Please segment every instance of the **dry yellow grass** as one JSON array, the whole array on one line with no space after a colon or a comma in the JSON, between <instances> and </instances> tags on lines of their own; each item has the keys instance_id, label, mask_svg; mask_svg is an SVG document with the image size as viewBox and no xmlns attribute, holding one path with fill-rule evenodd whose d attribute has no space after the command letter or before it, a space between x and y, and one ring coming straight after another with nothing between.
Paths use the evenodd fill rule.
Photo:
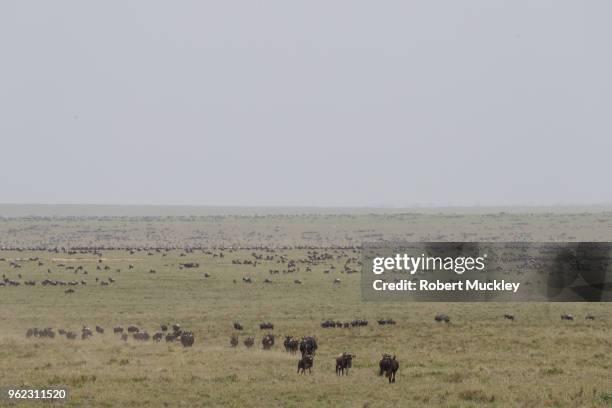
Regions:
<instances>
[{"instance_id":1,"label":"dry yellow grass","mask_svg":"<svg viewBox=\"0 0 612 408\"><path fill-rule=\"evenodd\" d=\"M319 407L504 406L548 407L606 406L612 403L612 307L608 304L516 304L362 303L360 297L359 274L340 274L343 258L331 262L337 267L328 274L329 262L290 274L269 275L268 269L285 269L281 263L265 262L258 266L232 265L231 259L248 259L255 250L243 249L220 258L197 251L180 257L181 251L153 252L102 251L103 263L81 262L88 275L61 268L52 258L75 258L92 256L85 254L68 255L37 251L0 251L0 271L13 279L41 279L88 280L87 287L76 286L74 294L64 295L65 287L0 287L0 386L31 387L67 386L71 395L67 406L129 407L133 406L238 407ZM195 332L196 342L192 349L183 349L180 344L123 342L112 331L112 326L135 324L154 332L161 323L176 322ZM282 347L282 335L315 335L320 342L312 375L297 375L297 356L288 355ZM105 327L106 333L88 340L46 339L25 339L26 328L43 325L79 331L82 325ZM395 353L401 364L396 384L390 385L375 372L382 352ZM256 347L248 351L242 344L235 350L228 346L235 319L246 327L239 337L256 336ZM333 358L342 351L358 354L348 377L336 377ZM320 322L328 318L344 321L362 317L370 321L367 327L344 329L321 329ZM277 343L270 352L260 349L263 332L257 325L263 321L274 322ZM9 268L9 259L39 257L42 263L23 261L20 269ZM277 250L292 259L304 258L307 250ZM452 324L434 323L433 316L441 311L451 316ZM117 279L115 284L105 287L94 284L95 277ZM377 326L376 318L394 318L397 326ZM178 269L180 262L199 262L198 269ZM576 315L575 322L560 321L559 315L566 312ZM145 258L129 271L127 258ZM515 323L503 319L503 314L509 312L518 316ZM254 284L242 283L243 276L252 276ZM585 314L596 315L596 321L584 321ZM109 265L110 270L95 270L95 265ZM297 277L303 281L302 286L292 283ZM333 280L339 277L343 283L334 286ZM265 278L273 279L273 284L263 284ZM503 237L505 231L490 231Z\"/></svg>"}]
</instances>

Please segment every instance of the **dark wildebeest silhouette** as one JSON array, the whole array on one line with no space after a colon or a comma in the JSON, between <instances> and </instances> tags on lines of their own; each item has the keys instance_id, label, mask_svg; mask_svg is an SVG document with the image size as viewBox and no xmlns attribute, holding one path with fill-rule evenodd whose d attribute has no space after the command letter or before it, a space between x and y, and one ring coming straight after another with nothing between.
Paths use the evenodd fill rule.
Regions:
<instances>
[{"instance_id":1,"label":"dark wildebeest silhouette","mask_svg":"<svg viewBox=\"0 0 612 408\"><path fill-rule=\"evenodd\" d=\"M248 348L252 347L254 344L254 337L250 336L251 337L247 337L244 341L244 345Z\"/></svg>"},{"instance_id":2,"label":"dark wildebeest silhouette","mask_svg":"<svg viewBox=\"0 0 612 408\"><path fill-rule=\"evenodd\" d=\"M185 347L192 347L195 339L193 333L190 331L186 331L181 334L180 338L181 344Z\"/></svg>"},{"instance_id":3,"label":"dark wildebeest silhouette","mask_svg":"<svg viewBox=\"0 0 612 408\"><path fill-rule=\"evenodd\" d=\"M88 328L84 326L82 329L82 331L81 338L84 340L92 336L93 336L93 332Z\"/></svg>"},{"instance_id":4,"label":"dark wildebeest silhouette","mask_svg":"<svg viewBox=\"0 0 612 408\"><path fill-rule=\"evenodd\" d=\"M379 364L380 371L379 372L379 376L385 375L389 379L389 383L395 383L396 372L397 372L399 368L399 364L397 360L396 361L396 356L392 356L388 354L383 354L382 358Z\"/></svg>"},{"instance_id":5,"label":"dark wildebeest silhouette","mask_svg":"<svg viewBox=\"0 0 612 408\"><path fill-rule=\"evenodd\" d=\"M308 354L304 354L298 363L298 373L305 374L306 369L307 370L311 373L311 367L312 369L314 359L312 355Z\"/></svg>"},{"instance_id":6,"label":"dark wildebeest silhouette","mask_svg":"<svg viewBox=\"0 0 612 408\"><path fill-rule=\"evenodd\" d=\"M561 316L561 320L566 320L573 321L574 319L573 315L569 314L562 314Z\"/></svg>"},{"instance_id":7,"label":"dark wildebeest silhouette","mask_svg":"<svg viewBox=\"0 0 612 408\"><path fill-rule=\"evenodd\" d=\"M508 320L514 321L515 320L515 316L511 314L504 314L504 318Z\"/></svg>"},{"instance_id":8,"label":"dark wildebeest silhouette","mask_svg":"<svg viewBox=\"0 0 612 408\"><path fill-rule=\"evenodd\" d=\"M230 346L233 348L237 346L239 342L237 336L232 336L230 340Z\"/></svg>"},{"instance_id":9,"label":"dark wildebeest silhouette","mask_svg":"<svg viewBox=\"0 0 612 408\"><path fill-rule=\"evenodd\" d=\"M272 330L274 329L274 325L272 323L268 322L264 322L260 324L260 329L263 330Z\"/></svg>"},{"instance_id":10,"label":"dark wildebeest silhouette","mask_svg":"<svg viewBox=\"0 0 612 408\"><path fill-rule=\"evenodd\" d=\"M303 357L305 354L314 355L318 347L315 337L310 336L302 339L299 346L300 351Z\"/></svg>"},{"instance_id":11,"label":"dark wildebeest silhouette","mask_svg":"<svg viewBox=\"0 0 612 408\"><path fill-rule=\"evenodd\" d=\"M234 322L233 325L234 329L237 330L243 330L243 326L238 322Z\"/></svg>"},{"instance_id":12,"label":"dark wildebeest silhouette","mask_svg":"<svg viewBox=\"0 0 612 408\"><path fill-rule=\"evenodd\" d=\"M434 319L436 322L440 322L444 321L445 323L449 323L450 321L450 317L444 314L437 314Z\"/></svg>"},{"instance_id":13,"label":"dark wildebeest silhouette","mask_svg":"<svg viewBox=\"0 0 612 408\"><path fill-rule=\"evenodd\" d=\"M274 344L275 338L273 334L268 334L262 338L262 345L264 350L269 350Z\"/></svg>"},{"instance_id":14,"label":"dark wildebeest silhouette","mask_svg":"<svg viewBox=\"0 0 612 408\"><path fill-rule=\"evenodd\" d=\"M349 353L344 352L336 358L336 373L337 375L341 375L343 374L348 375L349 370L352 366L352 359L356 356Z\"/></svg>"},{"instance_id":15,"label":"dark wildebeest silhouette","mask_svg":"<svg viewBox=\"0 0 612 408\"><path fill-rule=\"evenodd\" d=\"M285 339L284 344L285 350L291 354L295 354L297 351L299 347L299 343L297 339L295 339L291 336L286 336Z\"/></svg>"}]
</instances>

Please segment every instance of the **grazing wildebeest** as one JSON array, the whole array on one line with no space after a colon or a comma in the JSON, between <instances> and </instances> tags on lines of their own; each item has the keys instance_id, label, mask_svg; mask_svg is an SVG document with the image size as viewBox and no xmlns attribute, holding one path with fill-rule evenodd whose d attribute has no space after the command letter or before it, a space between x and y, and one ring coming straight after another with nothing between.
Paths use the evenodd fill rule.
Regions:
<instances>
[{"instance_id":1,"label":"grazing wildebeest","mask_svg":"<svg viewBox=\"0 0 612 408\"><path fill-rule=\"evenodd\" d=\"M349 370L352 366L352 359L356 356L349 353L344 352L336 358L336 374L339 375L343 374L348 375Z\"/></svg>"},{"instance_id":2,"label":"grazing wildebeest","mask_svg":"<svg viewBox=\"0 0 612 408\"><path fill-rule=\"evenodd\" d=\"M239 342L238 337L236 336L232 336L230 340L230 346L233 348L237 346Z\"/></svg>"},{"instance_id":3,"label":"grazing wildebeest","mask_svg":"<svg viewBox=\"0 0 612 408\"><path fill-rule=\"evenodd\" d=\"M445 323L449 323L450 321L450 317L444 314L437 314L434 319L436 322L440 322L444 321Z\"/></svg>"},{"instance_id":4,"label":"grazing wildebeest","mask_svg":"<svg viewBox=\"0 0 612 408\"><path fill-rule=\"evenodd\" d=\"M298 368L297 372L300 373L305 374L306 369L307 370L311 373L311 368L313 367L313 363L314 359L312 355L308 354L306 354L302 356L302 357L298 362Z\"/></svg>"},{"instance_id":5,"label":"grazing wildebeest","mask_svg":"<svg viewBox=\"0 0 612 408\"><path fill-rule=\"evenodd\" d=\"M562 314L561 316L561 320L566 320L573 321L574 319L573 315L569 314Z\"/></svg>"},{"instance_id":6,"label":"grazing wildebeest","mask_svg":"<svg viewBox=\"0 0 612 408\"><path fill-rule=\"evenodd\" d=\"M148 341L150 338L150 336L148 332L144 331L140 331L138 332L133 334L133 338L136 340L144 341Z\"/></svg>"},{"instance_id":7,"label":"grazing wildebeest","mask_svg":"<svg viewBox=\"0 0 612 408\"><path fill-rule=\"evenodd\" d=\"M395 354L392 358L390 354L383 354L381 360L379 363L380 372L379 370L379 376L385 375L389 379L389 383L395 383L396 372L397 372L399 368L399 364L397 360Z\"/></svg>"},{"instance_id":8,"label":"grazing wildebeest","mask_svg":"<svg viewBox=\"0 0 612 408\"><path fill-rule=\"evenodd\" d=\"M160 327L163 332L166 332L168 330L168 326L164 324L163 323Z\"/></svg>"},{"instance_id":9,"label":"grazing wildebeest","mask_svg":"<svg viewBox=\"0 0 612 408\"><path fill-rule=\"evenodd\" d=\"M174 324L173 326L172 324L172 328L175 333L179 333L179 334L181 333L181 329L179 324Z\"/></svg>"},{"instance_id":10,"label":"grazing wildebeest","mask_svg":"<svg viewBox=\"0 0 612 408\"><path fill-rule=\"evenodd\" d=\"M129 328L127 329L128 333L135 333L139 331L139 328L135 326L132 325L127 327Z\"/></svg>"},{"instance_id":11,"label":"grazing wildebeest","mask_svg":"<svg viewBox=\"0 0 612 408\"><path fill-rule=\"evenodd\" d=\"M273 334L268 334L262 338L262 345L264 350L268 350L274 345L275 337Z\"/></svg>"},{"instance_id":12,"label":"grazing wildebeest","mask_svg":"<svg viewBox=\"0 0 612 408\"><path fill-rule=\"evenodd\" d=\"M195 339L193 333L190 331L186 331L181 334L180 340L183 347L192 347Z\"/></svg>"},{"instance_id":13,"label":"grazing wildebeest","mask_svg":"<svg viewBox=\"0 0 612 408\"><path fill-rule=\"evenodd\" d=\"M252 347L254 344L254 337L250 336L251 337L247 337L244 341L244 345L248 348Z\"/></svg>"},{"instance_id":14,"label":"grazing wildebeest","mask_svg":"<svg viewBox=\"0 0 612 408\"><path fill-rule=\"evenodd\" d=\"M341 282L342 281L338 278L337 277L334 281L334 284L340 284Z\"/></svg>"},{"instance_id":15,"label":"grazing wildebeest","mask_svg":"<svg viewBox=\"0 0 612 408\"><path fill-rule=\"evenodd\" d=\"M274 325L271 323L269 322L265 322L260 324L260 329L263 330L272 330L274 329Z\"/></svg>"},{"instance_id":16,"label":"grazing wildebeest","mask_svg":"<svg viewBox=\"0 0 612 408\"><path fill-rule=\"evenodd\" d=\"M72 340L76 339L77 336L76 333L72 332L73 331L69 331L65 333L67 334L66 335L67 339L71 339Z\"/></svg>"},{"instance_id":17,"label":"grazing wildebeest","mask_svg":"<svg viewBox=\"0 0 612 408\"><path fill-rule=\"evenodd\" d=\"M326 320L321 323L321 327L324 328L331 328L335 327L335 322L331 320Z\"/></svg>"},{"instance_id":18,"label":"grazing wildebeest","mask_svg":"<svg viewBox=\"0 0 612 408\"><path fill-rule=\"evenodd\" d=\"M511 314L504 314L504 318L508 320L514 321L515 320L515 316Z\"/></svg>"},{"instance_id":19,"label":"grazing wildebeest","mask_svg":"<svg viewBox=\"0 0 612 408\"><path fill-rule=\"evenodd\" d=\"M104 329L102 327L98 326L96 326L96 332L100 334L104 334Z\"/></svg>"},{"instance_id":20,"label":"grazing wildebeest","mask_svg":"<svg viewBox=\"0 0 612 408\"><path fill-rule=\"evenodd\" d=\"M153 336L153 340L157 342L159 342L161 341L163 337L163 333L161 332L156 332Z\"/></svg>"},{"instance_id":21,"label":"grazing wildebeest","mask_svg":"<svg viewBox=\"0 0 612 408\"><path fill-rule=\"evenodd\" d=\"M397 323L392 319L381 319L377 321L379 325L394 325Z\"/></svg>"},{"instance_id":22,"label":"grazing wildebeest","mask_svg":"<svg viewBox=\"0 0 612 408\"><path fill-rule=\"evenodd\" d=\"M307 354L310 355L314 355L318 347L316 339L312 336L308 336L308 337L303 338L300 342L299 348L302 355L303 356Z\"/></svg>"},{"instance_id":23,"label":"grazing wildebeest","mask_svg":"<svg viewBox=\"0 0 612 408\"><path fill-rule=\"evenodd\" d=\"M299 342L291 336L285 336L284 345L286 351L292 354L296 353L298 349L299 345Z\"/></svg>"},{"instance_id":24,"label":"grazing wildebeest","mask_svg":"<svg viewBox=\"0 0 612 408\"><path fill-rule=\"evenodd\" d=\"M116 333L123 333L124 329L124 328L120 326L117 326L113 328L113 332Z\"/></svg>"},{"instance_id":25,"label":"grazing wildebeest","mask_svg":"<svg viewBox=\"0 0 612 408\"><path fill-rule=\"evenodd\" d=\"M586 316L585 319L586 320L595 320L595 316L594 316L590 314Z\"/></svg>"},{"instance_id":26,"label":"grazing wildebeest","mask_svg":"<svg viewBox=\"0 0 612 408\"><path fill-rule=\"evenodd\" d=\"M243 326L238 322L234 322L233 325L234 329L239 330L243 330Z\"/></svg>"},{"instance_id":27,"label":"grazing wildebeest","mask_svg":"<svg viewBox=\"0 0 612 408\"><path fill-rule=\"evenodd\" d=\"M366 326L367 326L368 322L367 320L361 319L356 319L350 322L351 326L351 327ZM394 320L393 323L388 323L387 321L387 324L395 324ZM391 320L392 322L392 319Z\"/></svg>"}]
</instances>

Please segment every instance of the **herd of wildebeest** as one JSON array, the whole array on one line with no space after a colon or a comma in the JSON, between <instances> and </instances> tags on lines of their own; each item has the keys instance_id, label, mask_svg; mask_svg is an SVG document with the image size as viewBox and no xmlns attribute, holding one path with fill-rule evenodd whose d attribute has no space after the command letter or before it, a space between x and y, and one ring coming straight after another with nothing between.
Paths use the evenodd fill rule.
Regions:
<instances>
[{"instance_id":1,"label":"herd of wildebeest","mask_svg":"<svg viewBox=\"0 0 612 408\"><path fill-rule=\"evenodd\" d=\"M306 259L290 259L285 255L278 255L273 248L257 248L266 254L251 253L251 259L233 259L232 265L255 266L264 261L282 263L283 269L269 269L270 275L293 273L299 270L299 264L306 263L305 272L312 272L312 266L328 262L327 268L322 272L327 273L336 268L329 262L340 257L326 250L322 252L312 248L306 252ZM130 339L142 342L179 342L185 347L192 347L195 341L194 332L182 329L179 324L164 324L150 333L145 329L133 325L112 327L113 334L126 343ZM297 372L303 374L307 371L311 374L319 344L314 335L301 337L285 336L283 344L285 351L293 355L299 351L301 355L297 363ZM87 284L83 277L89 274L83 265L74 266L59 262L56 267L84 276L76 280L67 281L47 278L39 282L43 286L78 286ZM29 338L52 339L58 336L64 336L68 339L73 340L79 338L78 331L46 327L28 329L25 336ZM394 383L399 367L399 362L394 354L384 353L379 363L378 375L385 375L390 383ZM340 252L345 261L341 273L351 274L358 271L360 260L348 252L356 251L356 247L334 248ZM368 326L368 319L356 319L349 321L328 320L323 321L320 326L325 329ZM345 351L337 356L335 369L337 375L347 375L356 355ZM274 330L274 325L270 322L262 322L258 328L269 331L261 338L262 349L269 350L274 347L276 336L270 332ZM94 248L72 249L56 248L49 251L68 255L87 254L101 257L103 248ZM12 279L3 274L0 287L34 286L38 283L33 280L23 280L22 274L17 273L18 280ZM80 339L86 340L94 336L105 336L105 328L96 325L93 330L84 325L80 331ZM9 261L9 267L18 270L23 262L35 262L39 268L45 265L39 257L8 260L0 257L0 261ZM144 251L149 255L160 252L163 258L171 248L141 249L121 248L133 254L137 251ZM202 253L221 258L225 256L223 250L212 250L201 248ZM102 279L96 277L94 281L103 287L113 284L117 281L110 277ZM194 262L180 262L177 267L181 269L199 268L199 264ZM247 349L255 345L255 336L247 336L241 341ZM375 320L379 326L385 326L398 324L393 318ZM101 259L97 260L96 270L102 272L112 271ZM434 317L435 322L451 323L451 318L445 314L439 314ZM230 347L234 348L240 345L239 335L232 335L230 339ZM196 248L181 248L181 257L193 252ZM244 329L243 325L234 321L233 328L238 332ZM562 314L561 320L575 320L571 314ZM502 317L511 321L517 320L513 314L506 314ZM249 276L244 276L242 282L250 284L254 280ZM334 285L340 284L341 280L337 278L332 281ZM48 275L54 274L51 268L45 268ZM594 320L595 316L587 315L585 319ZM272 283L272 279L265 279L262 283ZM70 288L65 293L74 293L74 289ZM301 279L295 279L294 283L301 284ZM203 278L209 278L211 274L205 273ZM119 273L122 269L114 268L114 272ZM148 273L155 274L156 270L150 269ZM134 265L129 265L127 269L133 269ZM232 248L224 250L233 253Z\"/></svg>"}]
</instances>

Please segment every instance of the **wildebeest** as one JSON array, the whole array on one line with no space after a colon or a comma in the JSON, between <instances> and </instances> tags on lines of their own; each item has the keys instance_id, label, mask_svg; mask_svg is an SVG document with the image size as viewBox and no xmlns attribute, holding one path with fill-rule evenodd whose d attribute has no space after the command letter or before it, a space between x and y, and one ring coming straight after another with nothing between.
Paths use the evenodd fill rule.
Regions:
<instances>
[{"instance_id":1,"label":"wildebeest","mask_svg":"<svg viewBox=\"0 0 612 408\"><path fill-rule=\"evenodd\" d=\"M586 316L585 319L586 320L595 320L595 316L594 316L590 314Z\"/></svg>"},{"instance_id":2,"label":"wildebeest","mask_svg":"<svg viewBox=\"0 0 612 408\"><path fill-rule=\"evenodd\" d=\"M573 321L574 319L573 315L569 314L562 314L561 316L561 320L566 320Z\"/></svg>"},{"instance_id":3,"label":"wildebeest","mask_svg":"<svg viewBox=\"0 0 612 408\"><path fill-rule=\"evenodd\" d=\"M133 336L134 340L144 341L148 341L150 339L150 335L145 331L138 331L140 332L133 333Z\"/></svg>"},{"instance_id":4,"label":"wildebeest","mask_svg":"<svg viewBox=\"0 0 612 408\"><path fill-rule=\"evenodd\" d=\"M236 336L232 336L230 340L230 346L233 348L237 346L239 342L238 337Z\"/></svg>"},{"instance_id":5,"label":"wildebeest","mask_svg":"<svg viewBox=\"0 0 612 408\"><path fill-rule=\"evenodd\" d=\"M166 332L168 330L168 326L164 324L163 323L160 327L163 332Z\"/></svg>"},{"instance_id":6,"label":"wildebeest","mask_svg":"<svg viewBox=\"0 0 612 408\"><path fill-rule=\"evenodd\" d=\"M380 362L379 363L379 376L385 375L389 379L389 383L395 383L396 374L399 368L399 364L397 360L395 354L392 358L390 354L383 354Z\"/></svg>"},{"instance_id":7,"label":"wildebeest","mask_svg":"<svg viewBox=\"0 0 612 408\"><path fill-rule=\"evenodd\" d=\"M262 345L264 350L268 350L274 345L275 337L273 334L268 334L262 338Z\"/></svg>"},{"instance_id":8,"label":"wildebeest","mask_svg":"<svg viewBox=\"0 0 612 408\"><path fill-rule=\"evenodd\" d=\"M299 347L299 343L297 339L295 339L291 336L285 336L285 340L283 344L284 344L285 350L291 354L295 354L297 351Z\"/></svg>"},{"instance_id":9,"label":"wildebeest","mask_svg":"<svg viewBox=\"0 0 612 408\"><path fill-rule=\"evenodd\" d=\"M113 328L113 332L116 333L123 333L124 329L124 328L120 326L117 326Z\"/></svg>"},{"instance_id":10,"label":"wildebeest","mask_svg":"<svg viewBox=\"0 0 612 408\"><path fill-rule=\"evenodd\" d=\"M366 326L368 325L368 321L364 319L356 319L352 321L351 322L351 326L354 327L362 326ZM389 320L393 322L393 323L389 323L389 321L388 320L387 324L395 324L395 323L396 322L391 319Z\"/></svg>"},{"instance_id":11,"label":"wildebeest","mask_svg":"<svg viewBox=\"0 0 612 408\"><path fill-rule=\"evenodd\" d=\"M100 334L104 334L104 329L102 327L98 326L96 326L96 332Z\"/></svg>"},{"instance_id":12,"label":"wildebeest","mask_svg":"<svg viewBox=\"0 0 612 408\"><path fill-rule=\"evenodd\" d=\"M514 321L515 320L515 316L511 314L504 314L504 318L508 320Z\"/></svg>"},{"instance_id":13,"label":"wildebeest","mask_svg":"<svg viewBox=\"0 0 612 408\"><path fill-rule=\"evenodd\" d=\"M321 327L324 328L331 328L335 327L335 322L331 320L326 320L321 323Z\"/></svg>"},{"instance_id":14,"label":"wildebeest","mask_svg":"<svg viewBox=\"0 0 612 408\"><path fill-rule=\"evenodd\" d=\"M131 325L130 327L129 325L127 329L128 333L135 333L139 331L139 328L135 326Z\"/></svg>"},{"instance_id":15,"label":"wildebeest","mask_svg":"<svg viewBox=\"0 0 612 408\"><path fill-rule=\"evenodd\" d=\"M436 322L440 322L444 321L445 323L449 323L450 321L450 317L445 314L437 314L434 319Z\"/></svg>"},{"instance_id":16,"label":"wildebeest","mask_svg":"<svg viewBox=\"0 0 612 408\"><path fill-rule=\"evenodd\" d=\"M243 326L238 322L234 322L233 325L234 329L237 330L243 330Z\"/></svg>"},{"instance_id":17,"label":"wildebeest","mask_svg":"<svg viewBox=\"0 0 612 408\"><path fill-rule=\"evenodd\" d=\"M128 340L128 334L126 333L122 333L121 338L121 340L126 341Z\"/></svg>"},{"instance_id":18,"label":"wildebeest","mask_svg":"<svg viewBox=\"0 0 612 408\"><path fill-rule=\"evenodd\" d=\"M312 336L308 336L308 337L303 338L300 342L299 348L302 355L303 356L307 354L310 355L314 355L318 347L316 339Z\"/></svg>"},{"instance_id":19,"label":"wildebeest","mask_svg":"<svg viewBox=\"0 0 612 408\"><path fill-rule=\"evenodd\" d=\"M302 357L298 362L298 368L297 372L300 373L305 374L306 369L307 370L311 373L311 369L313 366L314 357L310 354L306 354L302 356Z\"/></svg>"},{"instance_id":20,"label":"wildebeest","mask_svg":"<svg viewBox=\"0 0 612 408\"><path fill-rule=\"evenodd\" d=\"M254 344L254 337L250 336L244 340L244 345L248 348L252 347Z\"/></svg>"},{"instance_id":21,"label":"wildebeest","mask_svg":"<svg viewBox=\"0 0 612 408\"><path fill-rule=\"evenodd\" d=\"M73 331L69 331L65 333L67 334L66 335L67 339L71 339L72 340L76 339L77 336L76 333L72 332Z\"/></svg>"},{"instance_id":22,"label":"wildebeest","mask_svg":"<svg viewBox=\"0 0 612 408\"><path fill-rule=\"evenodd\" d=\"M195 339L193 333L190 331L186 331L181 334L180 340L183 347L192 347Z\"/></svg>"},{"instance_id":23,"label":"wildebeest","mask_svg":"<svg viewBox=\"0 0 612 408\"><path fill-rule=\"evenodd\" d=\"M92 330L84 326L83 326L82 330L82 334L81 336L82 340L84 340L92 336L93 336L93 334Z\"/></svg>"},{"instance_id":24,"label":"wildebeest","mask_svg":"<svg viewBox=\"0 0 612 408\"><path fill-rule=\"evenodd\" d=\"M157 342L159 342L161 341L163 337L163 333L162 332L158 332L153 335L153 340Z\"/></svg>"},{"instance_id":25,"label":"wildebeest","mask_svg":"<svg viewBox=\"0 0 612 408\"><path fill-rule=\"evenodd\" d=\"M263 330L272 330L274 329L274 325L272 323L268 322L264 322L260 324L260 329Z\"/></svg>"},{"instance_id":26,"label":"wildebeest","mask_svg":"<svg viewBox=\"0 0 612 408\"><path fill-rule=\"evenodd\" d=\"M356 356L349 353L344 352L336 358L336 374L341 375L343 374L348 375L349 370L352 366L352 359Z\"/></svg>"},{"instance_id":27,"label":"wildebeest","mask_svg":"<svg viewBox=\"0 0 612 408\"><path fill-rule=\"evenodd\" d=\"M382 325L394 325L397 323L392 319L381 319L376 321L379 323L377 324Z\"/></svg>"}]
</instances>

